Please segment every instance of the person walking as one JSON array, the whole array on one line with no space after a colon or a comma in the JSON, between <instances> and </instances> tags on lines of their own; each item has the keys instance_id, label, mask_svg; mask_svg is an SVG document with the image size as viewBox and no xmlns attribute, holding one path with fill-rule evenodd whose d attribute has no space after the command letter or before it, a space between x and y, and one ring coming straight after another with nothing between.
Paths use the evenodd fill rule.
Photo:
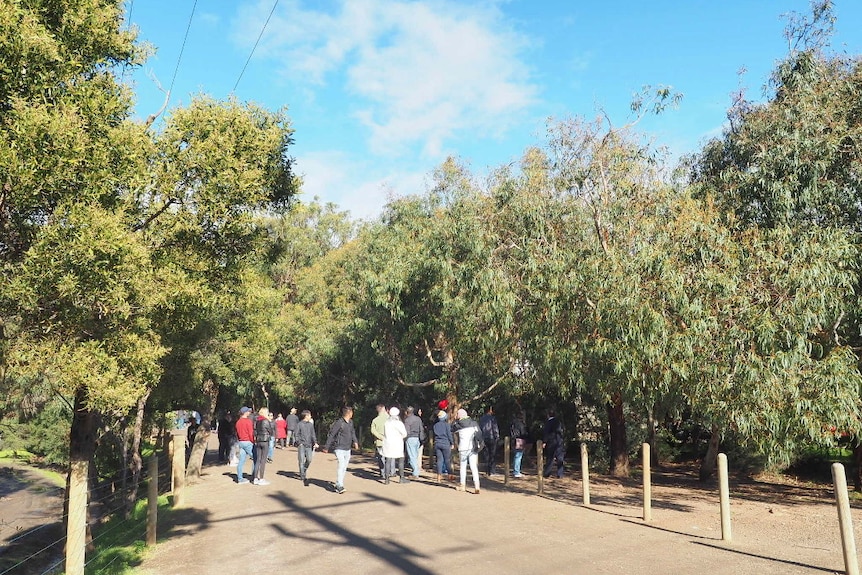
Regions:
<instances>
[{"instance_id":1,"label":"person walking","mask_svg":"<svg viewBox=\"0 0 862 575\"><path fill-rule=\"evenodd\" d=\"M384 436L384 427L385 423L389 417L385 404L376 404L377 415L372 421L370 428L371 433L375 440L376 457L381 477L384 477L384 470L385 458L382 453L383 440Z\"/></svg>"},{"instance_id":2,"label":"person walking","mask_svg":"<svg viewBox=\"0 0 862 575\"><path fill-rule=\"evenodd\" d=\"M512 421L510 427L510 436L514 446L513 478L523 478L521 471L522 461L528 442L528 433L525 421L525 416L523 411L518 411Z\"/></svg>"},{"instance_id":3,"label":"person walking","mask_svg":"<svg viewBox=\"0 0 862 575\"><path fill-rule=\"evenodd\" d=\"M280 412L275 420L276 438L276 448L281 449L285 448L287 443L287 422Z\"/></svg>"},{"instance_id":4,"label":"person walking","mask_svg":"<svg viewBox=\"0 0 862 575\"><path fill-rule=\"evenodd\" d=\"M454 443L451 427L447 420L449 415L443 409L437 412L437 422L432 426L436 463L436 482L440 482L442 478L448 477L452 481L450 458Z\"/></svg>"},{"instance_id":5,"label":"person walking","mask_svg":"<svg viewBox=\"0 0 862 575\"><path fill-rule=\"evenodd\" d=\"M352 407L347 406L342 409L342 416L331 426L323 452L333 451L338 461L335 492L342 495L345 491L344 481L351 454L351 447L358 450L358 442L352 420L354 412Z\"/></svg>"},{"instance_id":6,"label":"person walking","mask_svg":"<svg viewBox=\"0 0 862 575\"><path fill-rule=\"evenodd\" d=\"M554 410L548 410L548 417L543 428L543 435L544 449L543 454L546 462L543 471L544 477L550 477L554 465L556 462L556 474L557 478L562 478L564 473L565 443L564 438L564 430L562 422L557 418Z\"/></svg>"},{"instance_id":7,"label":"person walking","mask_svg":"<svg viewBox=\"0 0 862 575\"><path fill-rule=\"evenodd\" d=\"M274 452L276 437L276 428L274 418L274 414L268 410L267 417L271 424L271 430L272 432L269 441L267 455L267 462L272 463L273 461Z\"/></svg>"},{"instance_id":8,"label":"person walking","mask_svg":"<svg viewBox=\"0 0 862 575\"><path fill-rule=\"evenodd\" d=\"M308 409L301 412L302 419L300 420L295 433L295 441L297 448L297 456L300 477L305 487L309 485L307 471L312 461L314 450L318 448L316 433L311 418L311 413Z\"/></svg>"},{"instance_id":9,"label":"person walking","mask_svg":"<svg viewBox=\"0 0 862 575\"><path fill-rule=\"evenodd\" d=\"M494 475L496 453L498 441L500 437L498 423L494 414L493 406L489 405L485 414L479 419L479 426L482 432L485 445L484 451L487 465L486 472L488 476Z\"/></svg>"},{"instance_id":10,"label":"person walking","mask_svg":"<svg viewBox=\"0 0 862 575\"><path fill-rule=\"evenodd\" d=\"M293 436L295 433L299 422L299 418L297 415L297 410L294 406L290 411L290 412L286 419L287 425L287 446L296 444Z\"/></svg>"},{"instance_id":11,"label":"person walking","mask_svg":"<svg viewBox=\"0 0 862 575\"><path fill-rule=\"evenodd\" d=\"M467 466L471 470L474 484L475 494L480 494L480 487L478 465L478 452L474 435L482 433L477 423L468 416L466 410L460 408L457 413L457 420L452 427L452 431L456 438L460 464L460 483L458 487L458 491L466 491Z\"/></svg>"},{"instance_id":12,"label":"person walking","mask_svg":"<svg viewBox=\"0 0 862 575\"><path fill-rule=\"evenodd\" d=\"M425 432L423 423L420 416L416 415L413 407L408 406L405 411L404 425L407 433L405 444L406 453L412 472L413 477L416 478L420 477L421 467L420 447L425 439Z\"/></svg>"},{"instance_id":13,"label":"person walking","mask_svg":"<svg viewBox=\"0 0 862 575\"><path fill-rule=\"evenodd\" d=\"M238 449L237 476L237 484L250 483L244 476L244 466L247 458L254 459L254 425L251 419L251 408L246 406L242 406L239 412L239 418L236 423L235 428L236 432Z\"/></svg>"},{"instance_id":14,"label":"person walking","mask_svg":"<svg viewBox=\"0 0 862 575\"><path fill-rule=\"evenodd\" d=\"M255 422L254 435L255 441L254 445L255 451L254 480L254 485L269 485L270 483L264 477L268 454L270 447L270 441L274 435L274 430L272 422L269 418L269 410L265 407L261 407Z\"/></svg>"},{"instance_id":15,"label":"person walking","mask_svg":"<svg viewBox=\"0 0 862 575\"><path fill-rule=\"evenodd\" d=\"M404 423L399 419L400 411L396 406L389 409L389 417L384 425L384 436L382 448L382 453L385 459L384 474L384 483L389 485L390 477L394 476L396 464L398 468L400 483L406 483L410 482L404 476L404 449L407 432Z\"/></svg>"}]
</instances>

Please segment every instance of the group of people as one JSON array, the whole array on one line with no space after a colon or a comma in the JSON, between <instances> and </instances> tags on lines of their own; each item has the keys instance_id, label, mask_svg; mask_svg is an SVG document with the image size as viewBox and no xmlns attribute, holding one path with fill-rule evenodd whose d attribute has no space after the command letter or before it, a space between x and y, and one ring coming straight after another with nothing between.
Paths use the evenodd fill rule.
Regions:
<instances>
[{"instance_id":1,"label":"group of people","mask_svg":"<svg viewBox=\"0 0 862 575\"><path fill-rule=\"evenodd\" d=\"M294 407L285 419L280 413L276 419L264 406L254 417L252 408L241 407L236 425L232 425L229 411L218 427L220 461L225 461L231 452L229 434L233 429L237 456L237 484L249 483L244 474L245 460L253 460L252 484L268 486L269 482L264 478L266 463L272 461L272 449L296 446L299 475L304 485L309 486L308 471L315 450L334 453L338 462L334 488L337 493L345 493L344 481L352 451L359 448L353 420L353 407L344 407L339 418L332 424L322 449L319 444L310 410L303 410L298 417ZM471 471L474 494L480 493L479 454L485 453L486 474L495 475L498 443L501 437L498 423L491 405L477 422L463 408L456 411L454 423L449 424L448 401L438 402L436 415L430 431L433 439L437 483L446 478L453 480L452 453L457 450L460 474L459 491L467 491L467 469ZM379 472L386 485L397 476L399 483L411 482L405 475L405 459L414 479L421 475L422 449L426 439L426 430L421 411L407 406L403 415L398 407L378 404L370 429L374 438ZM565 452L564 427L551 409L541 433L545 444L545 466L542 472L548 478L556 467L556 477L563 477ZM513 446L513 476L520 479L524 452L529 448L530 437L523 412L519 412L512 420L509 431Z\"/></svg>"}]
</instances>

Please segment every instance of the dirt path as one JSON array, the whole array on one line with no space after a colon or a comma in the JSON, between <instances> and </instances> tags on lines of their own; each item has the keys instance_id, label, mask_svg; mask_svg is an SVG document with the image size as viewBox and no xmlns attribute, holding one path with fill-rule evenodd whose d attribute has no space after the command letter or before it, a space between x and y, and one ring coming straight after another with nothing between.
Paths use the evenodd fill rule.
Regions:
<instances>
[{"instance_id":1,"label":"dirt path","mask_svg":"<svg viewBox=\"0 0 862 575\"><path fill-rule=\"evenodd\" d=\"M405 573L423 575L447 573L466 568L484 574L567 573L601 574L620 573L656 574L681 573L740 574L782 573L787 574L842 573L843 565L836 511L826 490L751 483L736 484L733 490L733 543L722 543L717 495L683 472L656 475L653 490L653 519L648 526L641 519L641 498L638 483L599 478L592 484L592 507L580 505L581 486L577 478L549 481L544 498L535 494L535 477L503 483L503 477L482 478L482 495L459 492L451 484L435 485L427 475L406 485L380 483L370 457L353 455L346 482L347 492L339 496L331 490L336 468L333 454L316 453L310 472L311 482L307 488L298 480L295 449L275 452L275 462L266 467L271 486L235 485L233 467L207 466L201 482L187 489L185 508L175 513L173 525L163 527L159 543L136 572L155 575L177 571L183 564L195 572L264 572L295 567L309 573L327 574L345 570L352 574ZM857 524L862 514L853 509Z\"/></svg>"}]
</instances>

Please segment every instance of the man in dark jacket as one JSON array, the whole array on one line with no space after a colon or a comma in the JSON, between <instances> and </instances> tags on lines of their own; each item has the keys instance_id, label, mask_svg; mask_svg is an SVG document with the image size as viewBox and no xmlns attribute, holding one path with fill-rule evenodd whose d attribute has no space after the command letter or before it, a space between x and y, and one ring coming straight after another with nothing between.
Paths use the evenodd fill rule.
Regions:
<instances>
[{"instance_id":1,"label":"man in dark jacket","mask_svg":"<svg viewBox=\"0 0 862 575\"><path fill-rule=\"evenodd\" d=\"M286 417L287 429L287 446L294 445L296 444L295 438L294 436L299 423L299 418L296 414L297 410L294 406L290 411L289 415Z\"/></svg>"},{"instance_id":2,"label":"man in dark jacket","mask_svg":"<svg viewBox=\"0 0 862 575\"><path fill-rule=\"evenodd\" d=\"M314 449L318 448L316 434L309 410L303 410L301 419L297 427L295 434L295 439L297 450L298 463L300 476L303 482L304 486L308 486L307 470L312 460Z\"/></svg>"},{"instance_id":3,"label":"man in dark jacket","mask_svg":"<svg viewBox=\"0 0 862 575\"><path fill-rule=\"evenodd\" d=\"M425 432L423 423L420 417L414 414L414 407L406 407L404 423L407 433L405 444L408 460L412 470L412 474L414 478L419 478L421 467L421 462L419 458L419 450L420 446L425 439Z\"/></svg>"},{"instance_id":4,"label":"man in dark jacket","mask_svg":"<svg viewBox=\"0 0 862 575\"><path fill-rule=\"evenodd\" d=\"M562 479L564 471L565 443L564 438L564 429L561 421L557 418L554 410L549 410L547 419L543 429L544 454L545 462L543 473L544 477L549 477L555 462L557 466L557 477Z\"/></svg>"},{"instance_id":5,"label":"man in dark jacket","mask_svg":"<svg viewBox=\"0 0 862 575\"><path fill-rule=\"evenodd\" d=\"M342 409L342 417L337 420L331 426L323 452L333 451L338 461L335 492L341 494L345 492L344 481L351 453L351 448L358 449L358 442L352 420L354 411L352 407L347 406Z\"/></svg>"},{"instance_id":6,"label":"man in dark jacket","mask_svg":"<svg viewBox=\"0 0 862 575\"><path fill-rule=\"evenodd\" d=\"M484 451L487 465L486 471L489 476L493 475L498 441L500 437L498 423L494 415L493 406L488 406L486 413L479 419L479 426L482 431L485 445Z\"/></svg>"}]
</instances>

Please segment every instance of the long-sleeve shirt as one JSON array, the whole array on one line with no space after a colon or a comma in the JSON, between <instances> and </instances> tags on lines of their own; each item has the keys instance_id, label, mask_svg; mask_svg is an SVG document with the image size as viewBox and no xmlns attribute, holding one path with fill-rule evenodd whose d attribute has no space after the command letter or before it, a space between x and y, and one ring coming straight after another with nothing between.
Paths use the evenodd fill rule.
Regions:
<instances>
[{"instance_id":1,"label":"long-sleeve shirt","mask_svg":"<svg viewBox=\"0 0 862 575\"><path fill-rule=\"evenodd\" d=\"M331 426L324 449L327 451L342 450L350 450L354 444L358 443L354 427L352 422L345 420L342 416Z\"/></svg>"},{"instance_id":2,"label":"long-sleeve shirt","mask_svg":"<svg viewBox=\"0 0 862 575\"><path fill-rule=\"evenodd\" d=\"M236 421L236 430L237 440L240 441L254 442L254 425L249 417L242 417Z\"/></svg>"},{"instance_id":3,"label":"long-sleeve shirt","mask_svg":"<svg viewBox=\"0 0 862 575\"><path fill-rule=\"evenodd\" d=\"M479 421L479 426L482 431L484 438L490 440L498 440L500 436L498 424L494 415L489 413L482 416Z\"/></svg>"},{"instance_id":4,"label":"long-sleeve shirt","mask_svg":"<svg viewBox=\"0 0 862 575\"><path fill-rule=\"evenodd\" d=\"M316 433L312 421L302 421L299 422L294 436L297 444L306 447L313 447L317 442Z\"/></svg>"},{"instance_id":5,"label":"long-sleeve shirt","mask_svg":"<svg viewBox=\"0 0 862 575\"><path fill-rule=\"evenodd\" d=\"M415 415L411 415L405 418L404 423L407 433L407 438L416 437L423 441L425 437L424 428L421 418Z\"/></svg>"}]
</instances>

